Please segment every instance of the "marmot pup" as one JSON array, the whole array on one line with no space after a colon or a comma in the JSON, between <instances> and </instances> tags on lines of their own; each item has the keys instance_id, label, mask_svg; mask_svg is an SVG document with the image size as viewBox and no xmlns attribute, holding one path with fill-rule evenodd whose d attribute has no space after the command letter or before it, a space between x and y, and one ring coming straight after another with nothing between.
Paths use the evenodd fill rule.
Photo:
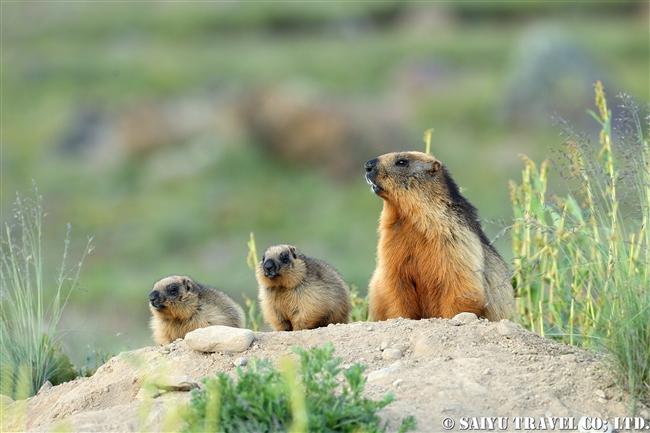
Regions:
<instances>
[{"instance_id":1,"label":"marmot pup","mask_svg":"<svg viewBox=\"0 0 650 433\"><path fill-rule=\"evenodd\" d=\"M150 309L153 314L150 324L155 342L159 344L168 344L179 338L184 338L186 334L198 328L219 325L241 328L245 327L245 317L242 309L239 305L223 292L208 286L200 284L189 277L173 275L162 279L155 283L149 297Z\"/></svg>"},{"instance_id":2,"label":"marmot pup","mask_svg":"<svg viewBox=\"0 0 650 433\"><path fill-rule=\"evenodd\" d=\"M471 312L495 322L510 317L514 307L514 293L507 265L489 241L482 230L475 207L461 195L459 189L444 165L434 157L420 152L387 153L365 163L366 179L374 193L383 199L383 208L380 218L377 266L370 280L368 291L370 315L374 321L400 317L415 319L438 317L451 318L462 312Z\"/></svg>"},{"instance_id":3,"label":"marmot pup","mask_svg":"<svg viewBox=\"0 0 650 433\"><path fill-rule=\"evenodd\" d=\"M350 311L350 297L349 288L338 272L334 268L319 260L306 257L293 246L287 245L276 245L268 248L264 253L256 271L256 277L259 284L259 299L264 318L276 331L287 331L318 328L326 326L331 323L348 323Z\"/></svg>"}]
</instances>

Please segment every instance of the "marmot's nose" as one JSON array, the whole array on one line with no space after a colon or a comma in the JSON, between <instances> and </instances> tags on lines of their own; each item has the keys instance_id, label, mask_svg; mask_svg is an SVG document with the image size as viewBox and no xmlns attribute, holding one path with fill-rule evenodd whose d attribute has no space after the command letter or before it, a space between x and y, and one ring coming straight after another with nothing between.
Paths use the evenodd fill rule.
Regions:
<instances>
[{"instance_id":1,"label":"marmot's nose","mask_svg":"<svg viewBox=\"0 0 650 433\"><path fill-rule=\"evenodd\" d=\"M271 271L275 269L275 263L273 260L269 259L264 262L263 266L266 271Z\"/></svg>"},{"instance_id":2,"label":"marmot's nose","mask_svg":"<svg viewBox=\"0 0 650 433\"><path fill-rule=\"evenodd\" d=\"M376 166L378 162L378 158L375 158L371 160L367 162L366 162L365 166L366 172L371 172Z\"/></svg>"},{"instance_id":3,"label":"marmot's nose","mask_svg":"<svg viewBox=\"0 0 650 433\"><path fill-rule=\"evenodd\" d=\"M155 291L152 291L149 297L150 303L152 306L158 310L160 310L165 300L164 296L157 290L153 290Z\"/></svg>"}]
</instances>

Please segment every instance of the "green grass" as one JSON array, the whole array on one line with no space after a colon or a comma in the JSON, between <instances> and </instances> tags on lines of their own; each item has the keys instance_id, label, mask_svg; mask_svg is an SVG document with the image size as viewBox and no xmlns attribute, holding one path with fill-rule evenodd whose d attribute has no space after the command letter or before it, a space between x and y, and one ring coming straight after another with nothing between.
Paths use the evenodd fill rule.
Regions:
<instances>
[{"instance_id":1,"label":"green grass","mask_svg":"<svg viewBox=\"0 0 650 433\"><path fill-rule=\"evenodd\" d=\"M71 293L77 284L83 260L92 249L89 241L80 261L69 267L67 262L70 228L64 242L63 257L56 279L50 280L46 275L42 244L44 211L41 198L35 188L36 199L17 197L14 212L18 234L7 222L2 239L2 257L0 265L0 280L2 291L0 301L0 327L2 334L0 341L0 393L16 398L24 398L34 395L48 379L54 385L75 378L77 373L62 349L58 324Z\"/></svg>"},{"instance_id":2,"label":"green grass","mask_svg":"<svg viewBox=\"0 0 650 433\"><path fill-rule=\"evenodd\" d=\"M277 370L268 359L252 359L246 369L237 368L237 383L226 373L218 372L216 377L203 378L204 388L192 392L192 398L183 415L185 423L184 432L205 432L209 431L232 432L248 431L265 432L291 431L296 432L374 432L385 431L386 426L375 412L393 402L392 392L388 394L379 402L361 396L366 384L362 374L366 367L357 363L344 371L340 366L341 358L333 357L334 347L330 342L322 348L303 349L295 347L291 349L301 358L299 367L290 357L281 362L282 370ZM414 417L406 417L402 422L400 432L416 429L416 423ZM339 380L341 373L344 380Z\"/></svg>"},{"instance_id":3,"label":"green grass","mask_svg":"<svg viewBox=\"0 0 650 433\"><path fill-rule=\"evenodd\" d=\"M596 86L596 105L599 113L590 112L602 127L598 148L591 144L584 134L577 134L565 123L561 123L565 140L564 147L553 164L569 189L563 197L548 192L549 162L545 161L539 167L526 157L521 185L511 182L511 196L515 218L512 234L515 280L519 289L519 319L526 327L545 336L571 344L604 347L610 354L620 380L631 393L631 410L634 414L637 399L650 397L650 295L647 290L650 280L650 232L646 229L650 216L650 148L644 133L645 124L641 121L642 111L629 96L622 96L623 112L620 119L612 119L600 81ZM613 135L613 124L617 120L617 132Z\"/></svg>"}]
</instances>

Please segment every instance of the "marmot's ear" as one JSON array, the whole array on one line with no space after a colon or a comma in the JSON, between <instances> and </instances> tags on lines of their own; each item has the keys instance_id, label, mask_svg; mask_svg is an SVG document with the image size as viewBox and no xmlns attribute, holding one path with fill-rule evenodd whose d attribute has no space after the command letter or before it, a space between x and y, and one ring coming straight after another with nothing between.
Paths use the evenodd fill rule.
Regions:
<instances>
[{"instance_id":1,"label":"marmot's ear","mask_svg":"<svg viewBox=\"0 0 650 433\"><path fill-rule=\"evenodd\" d=\"M297 257L296 248L292 246L289 249L294 259L298 258Z\"/></svg>"},{"instance_id":2,"label":"marmot's ear","mask_svg":"<svg viewBox=\"0 0 650 433\"><path fill-rule=\"evenodd\" d=\"M431 175L433 175L438 171L439 171L442 165L440 161L436 160L434 160L431 167L430 172Z\"/></svg>"},{"instance_id":3,"label":"marmot's ear","mask_svg":"<svg viewBox=\"0 0 650 433\"><path fill-rule=\"evenodd\" d=\"M181 283L187 292L191 291L192 287L192 285L189 279L187 278L182 278Z\"/></svg>"}]
</instances>

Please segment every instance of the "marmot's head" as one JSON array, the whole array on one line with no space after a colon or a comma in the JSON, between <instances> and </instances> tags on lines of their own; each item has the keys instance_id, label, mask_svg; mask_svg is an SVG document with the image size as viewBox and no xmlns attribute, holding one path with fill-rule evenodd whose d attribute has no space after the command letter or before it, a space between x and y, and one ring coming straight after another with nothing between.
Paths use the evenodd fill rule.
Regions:
<instances>
[{"instance_id":1,"label":"marmot's head","mask_svg":"<svg viewBox=\"0 0 650 433\"><path fill-rule=\"evenodd\" d=\"M264 253L256 271L256 275L258 282L266 287L276 287L293 288L302 282L306 274L306 268L303 255L294 246L288 245L276 245L268 248Z\"/></svg>"},{"instance_id":2,"label":"marmot's head","mask_svg":"<svg viewBox=\"0 0 650 433\"><path fill-rule=\"evenodd\" d=\"M163 278L154 284L153 289L149 296L150 309L153 314L163 319L185 319L190 317L194 314L198 300L197 285L190 277L173 275Z\"/></svg>"},{"instance_id":3,"label":"marmot's head","mask_svg":"<svg viewBox=\"0 0 650 433\"><path fill-rule=\"evenodd\" d=\"M468 225L478 234L484 237L481 230L476 210L461 194L458 187L443 164L433 156L418 152L398 152L383 155L369 161L365 165L367 182L371 185L372 191L383 199L385 204L389 204L391 210L390 215L400 214L419 224L423 231L428 230L432 221L439 221L448 220L452 216Z\"/></svg>"},{"instance_id":4,"label":"marmot's head","mask_svg":"<svg viewBox=\"0 0 650 433\"><path fill-rule=\"evenodd\" d=\"M443 164L433 156L419 152L397 152L383 155L369 161L365 165L367 182L371 185L371 190L383 199L400 206L418 208L418 202L428 202L435 200L444 202L451 198L453 200L458 193L458 189Z\"/></svg>"},{"instance_id":5,"label":"marmot's head","mask_svg":"<svg viewBox=\"0 0 650 433\"><path fill-rule=\"evenodd\" d=\"M385 199L394 193L411 189L431 188L441 176L442 163L432 156L419 152L397 152L383 155L369 161L365 164L366 174L366 179L374 193Z\"/></svg>"}]
</instances>

